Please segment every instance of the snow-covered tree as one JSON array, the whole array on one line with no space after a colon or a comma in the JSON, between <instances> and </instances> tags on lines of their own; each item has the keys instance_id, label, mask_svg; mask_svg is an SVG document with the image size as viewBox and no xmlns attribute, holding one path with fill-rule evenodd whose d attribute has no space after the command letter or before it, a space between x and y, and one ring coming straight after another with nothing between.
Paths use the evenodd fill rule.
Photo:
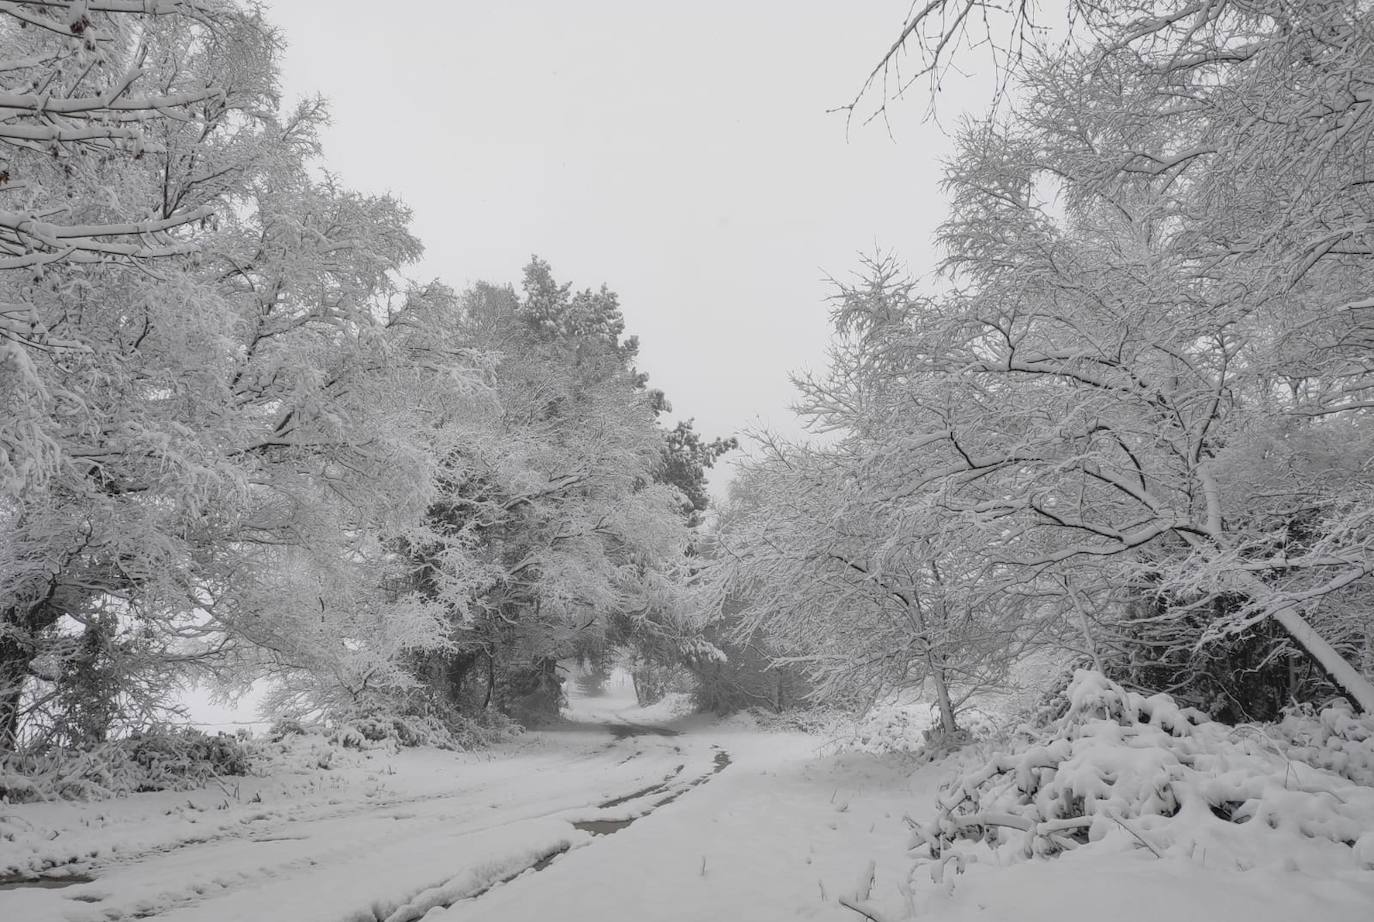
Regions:
<instances>
[{"instance_id":1,"label":"snow-covered tree","mask_svg":"<svg viewBox=\"0 0 1374 922\"><path fill-rule=\"evenodd\" d=\"M843 293L835 316L844 341L837 375L808 386L808 405L822 423L861 433L874 447L860 471L867 499L902 508L935 541L951 522L986 562L1063 591L1046 597L1072 620L1131 594L1157 601L1166 617L1206 611L1205 642L1272 619L1362 708L1373 708L1368 601L1372 568L1370 365L1371 198L1367 182L1374 118L1374 29L1365 3L1083 3L1068 43L1024 56L1003 111L966 127L946 177L953 210L942 232L948 283L924 296L885 263ZM963 10L983 4L931 3L925 14Z\"/></svg>"},{"instance_id":2,"label":"snow-covered tree","mask_svg":"<svg viewBox=\"0 0 1374 922\"><path fill-rule=\"evenodd\" d=\"M437 667L459 681L485 655L501 706L550 702L552 663L589 637L666 623L688 533L684 512L703 503L664 482L683 478L697 487L718 446L696 444L688 426L673 443L656 423L663 396L646 388L614 293L559 286L539 260L528 268L522 294L482 287L460 300L442 285L412 286L399 273L421 253L404 206L390 197L358 195L321 168L316 134L325 114L319 100L282 111L276 85L277 38L255 9L230 0L20 0L0 5L0 414L0 749L20 739L83 743L147 718L186 674L276 678L282 708L345 715L424 703ZM663 475L668 457L682 461L682 471Z\"/></svg>"},{"instance_id":3,"label":"snow-covered tree","mask_svg":"<svg viewBox=\"0 0 1374 922\"><path fill-rule=\"evenodd\" d=\"M679 421L666 435L666 444L656 478L661 482L676 486L683 493L685 500L683 511L691 528L702 525L703 515L711 503L707 488L707 473L723 455L738 448L738 440L734 437L723 438L718 437L708 442L694 429L694 420Z\"/></svg>"},{"instance_id":4,"label":"snow-covered tree","mask_svg":"<svg viewBox=\"0 0 1374 922\"><path fill-rule=\"evenodd\" d=\"M405 209L391 198L360 196L313 172L321 105L311 101L281 116L275 89L275 37L256 16L231 4L6 4L0 22L30 54L4 75L56 100L99 95L103 108L51 111L20 93L2 109L8 128L81 122L91 130L13 146L0 196L48 222L96 229L59 247L21 227L0 280L4 313L0 357L0 512L0 746L13 744L21 716L43 714L78 668L119 655L107 674L150 692L127 709L144 713L187 670L262 669L335 677L332 695L406 683L401 664L417 648L444 642L437 611L400 592L389 542L423 520L438 463L458 430L442 425L481 388L465 356L424 354L392 314L433 312L441 289L401 291L395 273L419 253ZM117 221L152 216L177 222L125 232ZM154 103L125 110L135 88ZM81 7L90 21L54 19ZM131 234L136 248L101 247Z\"/></svg>"},{"instance_id":5,"label":"snow-covered tree","mask_svg":"<svg viewBox=\"0 0 1374 922\"><path fill-rule=\"evenodd\" d=\"M0 186L5 194L0 211L0 269L37 268L61 259L95 263L111 256L139 259L188 252L189 241L173 231L206 220L233 179L234 169L222 159L224 139L272 93L274 36L251 12L223 0L152 0L146 3L115 0L17 0L0 9L0 75ZM125 183L117 166L147 156L168 164L168 171L133 170ZM21 314L7 316L7 327L20 336L38 334ZM76 195L77 187L100 194Z\"/></svg>"},{"instance_id":6,"label":"snow-covered tree","mask_svg":"<svg viewBox=\"0 0 1374 922\"><path fill-rule=\"evenodd\" d=\"M220 399L204 386L227 361L222 344L230 322L195 271L196 257L214 218L281 136L265 113L274 110L273 36L256 19L230 4L19 3L0 9L0 41L6 52L0 126L0 398L0 506L5 525L0 547L0 742L14 737L21 688L28 678L58 679L48 645L63 617L96 634L187 593L180 576L192 565L206 524L198 513L236 489L235 477L214 439L196 428L220 415Z\"/></svg>"},{"instance_id":7,"label":"snow-covered tree","mask_svg":"<svg viewBox=\"0 0 1374 922\"><path fill-rule=\"evenodd\" d=\"M972 695L1001 685L1012 657L1035 638L1035 593L966 546L956 524L931 522L872 490L866 461L876 447L853 434L829 447L784 443L771 437L761 440L756 457L740 467L739 480L714 536L706 593L722 611L732 609L737 636L759 639L778 650L777 663L802 668L812 680L811 698L834 704L866 704L894 691L925 684L930 690L945 734L957 731L957 712Z\"/></svg>"},{"instance_id":8,"label":"snow-covered tree","mask_svg":"<svg viewBox=\"0 0 1374 922\"><path fill-rule=\"evenodd\" d=\"M414 547L422 591L452 607L454 650L432 659L425 669L442 694L459 707L494 705L527 718L549 713L559 699L555 660L605 643L605 637L645 621L669 605L688 539L681 492L654 479L665 448L664 434L654 421L662 396L644 388L645 377L634 368L635 340L622 338L624 323L613 292L574 291L554 282L546 264L536 259L526 270L521 292L481 284L465 295L454 322L466 342L490 358L491 405L446 462L441 491L430 509L430 539Z\"/></svg>"}]
</instances>

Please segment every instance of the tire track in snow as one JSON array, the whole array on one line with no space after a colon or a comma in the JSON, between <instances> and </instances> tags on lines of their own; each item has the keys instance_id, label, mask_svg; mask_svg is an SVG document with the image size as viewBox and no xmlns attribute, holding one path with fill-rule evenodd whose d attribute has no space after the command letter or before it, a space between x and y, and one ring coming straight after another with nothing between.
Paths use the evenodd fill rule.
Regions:
<instances>
[{"instance_id":1,"label":"tire track in snow","mask_svg":"<svg viewBox=\"0 0 1374 922\"><path fill-rule=\"evenodd\" d=\"M495 889L552 866L556 861L572 851L592 845L596 838L615 834L662 807L674 802L695 788L707 783L731 764L732 758L726 750L713 745L714 754L710 770L686 782L671 783L686 766L681 764L660 783L602 802L596 809L603 810L663 794L661 799L651 801L647 808L625 819L590 819L569 821L573 828L588 833L588 838L576 843L564 843L484 883L464 887L460 882L471 877L466 873L415 895L406 903L388 913L376 913L370 922L415 922L434 909L448 909L461 903L473 902Z\"/></svg>"},{"instance_id":2,"label":"tire track in snow","mask_svg":"<svg viewBox=\"0 0 1374 922\"><path fill-rule=\"evenodd\" d=\"M98 863L99 877L62 901L74 912L83 902L106 920L189 914L198 918L240 902L243 896L263 888L308 890L341 868L356 868L361 876L384 869L382 858L420 847L440 855L458 841L528 824L530 841L547 842L549 818L583 812L607 773L629 763L617 773L642 790L650 771L662 771L660 759L672 756L667 746L648 747L659 758L633 762L647 752L641 746L624 759L625 744L617 740L589 752L584 744L548 752L522 765L518 758L489 764L507 771L462 790L398 797L340 809L302 807L304 814L262 816L204 839L178 841ZM468 860L469 869L446 883L465 883L462 893L483 892L511 877L544 867L574 843L570 840L524 854L506 849L511 860L502 868ZM435 888L402 884L394 893L378 895L393 908ZM543 777L532 800L525 797L526 788L511 786L511 778ZM661 788L684 770L681 763L651 788ZM350 919L385 918L369 911L349 914ZM527 833L505 836L513 844ZM419 805L419 813L397 809ZM311 918L332 918L325 912Z\"/></svg>"}]
</instances>

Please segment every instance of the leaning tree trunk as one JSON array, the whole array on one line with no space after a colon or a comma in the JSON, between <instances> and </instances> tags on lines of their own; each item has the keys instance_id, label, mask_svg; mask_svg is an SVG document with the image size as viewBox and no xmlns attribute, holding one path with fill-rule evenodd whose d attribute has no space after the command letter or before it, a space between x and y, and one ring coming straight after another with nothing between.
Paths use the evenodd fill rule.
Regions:
<instances>
[{"instance_id":1,"label":"leaning tree trunk","mask_svg":"<svg viewBox=\"0 0 1374 922\"><path fill-rule=\"evenodd\" d=\"M1281 607L1271 614L1304 650L1317 661L1333 680L1353 697L1362 711L1368 714L1374 714L1374 684L1367 679L1333 647L1292 607Z\"/></svg>"},{"instance_id":2,"label":"leaning tree trunk","mask_svg":"<svg viewBox=\"0 0 1374 922\"><path fill-rule=\"evenodd\" d=\"M1291 601L1280 601L1267 613L1280 623L1298 645L1327 672L1333 681L1350 695L1365 714L1374 714L1374 684L1346 659L1310 625ZM1213 514L1209 523L1210 540L1184 531L1182 536L1193 546L1211 555L1221 546L1220 528L1216 521L1220 514ZM1255 599L1260 600L1272 595L1273 589L1248 571L1236 570L1235 575L1241 587Z\"/></svg>"}]
</instances>

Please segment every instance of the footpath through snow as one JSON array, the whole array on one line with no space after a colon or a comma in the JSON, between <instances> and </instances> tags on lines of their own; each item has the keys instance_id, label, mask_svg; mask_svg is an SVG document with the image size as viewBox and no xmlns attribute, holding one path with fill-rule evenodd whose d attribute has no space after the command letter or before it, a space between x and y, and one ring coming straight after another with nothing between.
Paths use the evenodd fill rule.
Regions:
<instances>
[{"instance_id":1,"label":"footpath through snow","mask_svg":"<svg viewBox=\"0 0 1374 922\"><path fill-rule=\"evenodd\" d=\"M835 748L814 735L760 732L744 721L672 720L663 710L638 710L626 685L604 698L574 700L574 724L530 734L488 753L296 751L297 767L195 793L138 795L106 802L0 805L0 875L60 865L69 878L0 888L0 920L89 922L150 917L187 922L375 922L556 919L567 922L747 919L755 921L806 919L862 921L837 901L868 887L870 860L875 870L869 906L902 907L909 829L903 814L922 819L945 768L916 766L908 757L821 753ZM1090 850L1010 867L972 865L951 890L917 878L912 895L918 917L945 920L1104 920L1368 922L1374 915L1374 879L1338 882L1298 872L1260 875L1154 856L1143 851L1095 854Z\"/></svg>"}]
</instances>

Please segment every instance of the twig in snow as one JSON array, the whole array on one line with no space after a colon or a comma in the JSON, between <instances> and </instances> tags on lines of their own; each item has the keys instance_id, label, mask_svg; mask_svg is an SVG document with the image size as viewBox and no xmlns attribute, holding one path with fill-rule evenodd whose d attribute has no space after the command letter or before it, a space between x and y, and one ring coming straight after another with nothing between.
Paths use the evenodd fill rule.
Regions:
<instances>
[{"instance_id":1,"label":"twig in snow","mask_svg":"<svg viewBox=\"0 0 1374 922\"><path fill-rule=\"evenodd\" d=\"M1162 854L1153 846L1140 835L1125 824L1121 819L1110 813L1104 811L1105 814L1136 839L1141 845L1145 847L1154 854L1156 858L1162 859Z\"/></svg>"},{"instance_id":2,"label":"twig in snow","mask_svg":"<svg viewBox=\"0 0 1374 922\"><path fill-rule=\"evenodd\" d=\"M878 910L841 896L838 900L839 904L863 916L871 922L889 922L886 916Z\"/></svg>"},{"instance_id":3,"label":"twig in snow","mask_svg":"<svg viewBox=\"0 0 1374 922\"><path fill-rule=\"evenodd\" d=\"M870 860L859 880L859 885L856 890L856 897L857 901L862 902L867 901L870 897L872 888L874 884L876 875L876 864L875 860Z\"/></svg>"},{"instance_id":4,"label":"twig in snow","mask_svg":"<svg viewBox=\"0 0 1374 922\"><path fill-rule=\"evenodd\" d=\"M944 874L946 866L952 861L956 864L956 873L961 874L965 873L966 864L964 856L953 852L943 855L941 859L931 864L930 875L933 884L940 886L944 884Z\"/></svg>"}]
</instances>

